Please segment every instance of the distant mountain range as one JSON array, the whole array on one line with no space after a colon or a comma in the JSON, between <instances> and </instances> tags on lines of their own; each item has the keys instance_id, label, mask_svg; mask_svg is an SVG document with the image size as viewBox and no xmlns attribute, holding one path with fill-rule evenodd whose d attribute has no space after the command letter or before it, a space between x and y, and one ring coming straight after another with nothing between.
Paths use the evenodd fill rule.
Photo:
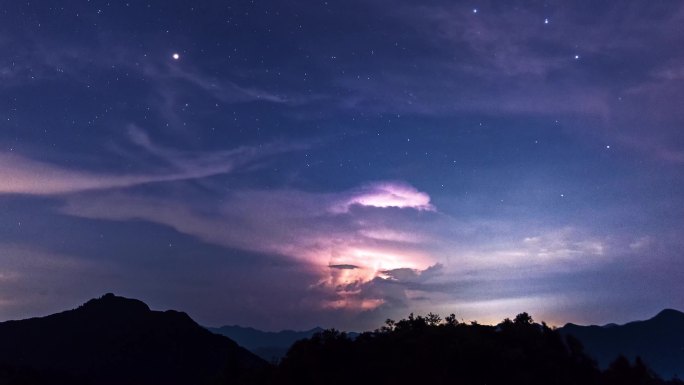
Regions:
<instances>
[{"instance_id":1,"label":"distant mountain range","mask_svg":"<svg viewBox=\"0 0 684 385\"><path fill-rule=\"evenodd\" d=\"M602 326L581 326L569 323L558 330L563 334L569 334L574 336L582 342L587 353L598 361L600 367L605 368L620 354L630 359L640 356L647 365L663 378L684 377L684 313L676 310L665 309L649 320L632 322L622 325L610 324Z\"/></svg>"},{"instance_id":2,"label":"distant mountain range","mask_svg":"<svg viewBox=\"0 0 684 385\"><path fill-rule=\"evenodd\" d=\"M100 298L91 300L78 308L45 317L0 323L0 384L96 384L100 385L147 384L173 385L202 384L235 379L250 371L265 368L267 363L226 337L212 333L197 324L185 313L174 311L152 311L143 302L107 294Z\"/></svg>"},{"instance_id":3,"label":"distant mountain range","mask_svg":"<svg viewBox=\"0 0 684 385\"><path fill-rule=\"evenodd\" d=\"M249 327L243 327L235 325L231 326L226 325L218 328L207 328L213 332L228 337L247 349L264 359L270 362L278 361L283 357L294 342L302 339L309 338L316 333L325 330L319 327L304 331L299 331L285 330L277 332L269 332L263 331Z\"/></svg>"}]
</instances>

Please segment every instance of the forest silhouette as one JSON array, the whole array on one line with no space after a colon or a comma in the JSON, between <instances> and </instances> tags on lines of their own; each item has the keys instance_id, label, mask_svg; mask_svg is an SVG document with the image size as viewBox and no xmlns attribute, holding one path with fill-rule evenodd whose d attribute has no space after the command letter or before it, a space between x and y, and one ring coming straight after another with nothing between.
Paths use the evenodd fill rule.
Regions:
<instances>
[{"instance_id":1,"label":"forest silhouette","mask_svg":"<svg viewBox=\"0 0 684 385\"><path fill-rule=\"evenodd\" d=\"M528 313L521 313L512 320L506 319L497 326L481 325L475 322L467 323L458 322L453 314L444 318L431 313L426 316L410 316L399 321L387 320L384 326L375 331L364 333L353 339L336 330L327 330L294 344L277 368L272 383L298 385L317 384L454 384L523 385L576 384L590 385L683 384L677 379L666 381L658 378L639 357L633 363L620 355L605 371L600 371L595 362L585 353L579 340L569 335L565 337L544 323L536 324Z\"/></svg>"}]
</instances>

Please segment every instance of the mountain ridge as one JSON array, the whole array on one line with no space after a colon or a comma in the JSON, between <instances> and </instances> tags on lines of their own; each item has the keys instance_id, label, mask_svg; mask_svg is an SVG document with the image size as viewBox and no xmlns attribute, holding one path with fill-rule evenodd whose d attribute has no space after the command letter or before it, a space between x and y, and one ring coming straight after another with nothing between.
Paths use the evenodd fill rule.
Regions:
<instances>
[{"instance_id":1,"label":"mountain ridge","mask_svg":"<svg viewBox=\"0 0 684 385\"><path fill-rule=\"evenodd\" d=\"M109 293L99 298L90 300L77 308L42 317L8 321L0 323L0 366L21 372L42 371L65 378L65 383L122 384L133 383L158 384L189 384L210 382L213 378L226 374L225 370L230 367L235 373L229 375L267 365L264 361L226 337L216 335L201 327L185 313L173 310L153 311L142 301L120 297Z\"/></svg>"},{"instance_id":2,"label":"mountain ridge","mask_svg":"<svg viewBox=\"0 0 684 385\"><path fill-rule=\"evenodd\" d=\"M684 377L684 312L669 308L665 308L647 320L632 321L621 325L609 324L603 326L593 325L580 325L569 323L558 329L563 334L570 334L577 338L584 346L586 352L596 360L601 368L605 368L619 355L623 355L629 359L633 360L640 356L656 373L665 378Z\"/></svg>"},{"instance_id":3,"label":"mountain ridge","mask_svg":"<svg viewBox=\"0 0 684 385\"><path fill-rule=\"evenodd\" d=\"M316 327L305 331L283 330L275 332L271 331L264 331L251 327L236 325L224 325L224 326L207 329L214 333L223 335L233 340L253 353L270 362L277 362L286 354L289 349L296 341L310 337L317 333L324 331L322 327Z\"/></svg>"}]
</instances>

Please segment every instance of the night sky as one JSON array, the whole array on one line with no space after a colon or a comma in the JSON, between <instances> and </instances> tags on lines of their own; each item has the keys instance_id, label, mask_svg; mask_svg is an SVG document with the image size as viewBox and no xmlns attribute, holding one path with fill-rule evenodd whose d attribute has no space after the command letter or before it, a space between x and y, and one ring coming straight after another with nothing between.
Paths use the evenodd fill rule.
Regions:
<instances>
[{"instance_id":1,"label":"night sky","mask_svg":"<svg viewBox=\"0 0 684 385\"><path fill-rule=\"evenodd\" d=\"M355 330L376 328L386 319L431 311L489 324L525 311L552 324L620 322L648 318L664 307L684 308L684 3L677 1L552 1L346 0L308 1L31 0L2 2L0 17L0 320L39 316L67 309L107 292L141 299L155 309L182 309L203 325L242 324L270 330L319 326Z\"/></svg>"}]
</instances>

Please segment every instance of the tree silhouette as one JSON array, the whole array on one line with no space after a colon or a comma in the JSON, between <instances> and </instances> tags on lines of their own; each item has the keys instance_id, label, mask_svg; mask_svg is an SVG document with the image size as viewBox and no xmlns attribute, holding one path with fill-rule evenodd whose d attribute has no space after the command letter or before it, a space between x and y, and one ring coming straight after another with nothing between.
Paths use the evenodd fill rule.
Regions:
<instances>
[{"instance_id":1,"label":"tree silhouette","mask_svg":"<svg viewBox=\"0 0 684 385\"><path fill-rule=\"evenodd\" d=\"M625 356L621 355L612 362L607 370L603 374L604 384L609 385L644 385L659 384L663 382L644 364L640 357L636 358L634 363L632 365Z\"/></svg>"},{"instance_id":2,"label":"tree silhouette","mask_svg":"<svg viewBox=\"0 0 684 385\"><path fill-rule=\"evenodd\" d=\"M544 325L536 325L528 313L520 313L513 321L507 320L497 327L483 325L458 323L454 314L443 319L433 312L423 317L412 313L405 319L395 321L388 319L383 327L373 332L364 333L353 340L342 333L330 331L296 343L284 358L278 370L278 384L346 384L356 382L379 384L407 384L411 383L452 384L555 384L560 385L581 384L585 385L600 384L601 376L593 361L583 355L581 347L575 345L572 351L557 332Z\"/></svg>"},{"instance_id":3,"label":"tree silhouette","mask_svg":"<svg viewBox=\"0 0 684 385\"><path fill-rule=\"evenodd\" d=\"M513 322L517 325L532 325L534 322L532 318L528 313L524 312L519 314L515 317L515 318Z\"/></svg>"}]
</instances>

